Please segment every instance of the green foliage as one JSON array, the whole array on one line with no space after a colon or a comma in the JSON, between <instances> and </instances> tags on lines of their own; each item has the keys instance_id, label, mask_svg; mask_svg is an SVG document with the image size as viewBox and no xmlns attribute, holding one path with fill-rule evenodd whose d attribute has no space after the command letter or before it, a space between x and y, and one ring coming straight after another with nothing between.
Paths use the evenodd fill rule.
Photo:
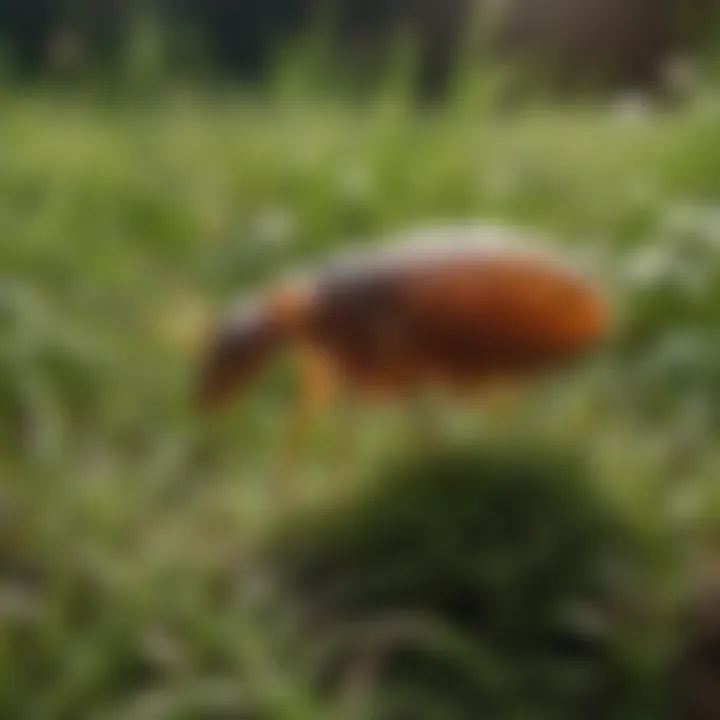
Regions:
<instances>
[{"instance_id":1,"label":"green foliage","mask_svg":"<svg viewBox=\"0 0 720 720\"><path fill-rule=\"evenodd\" d=\"M351 237L450 220L505 221L558 236L559 248L596 251L625 323L601 359L531 401L524 422L534 432L551 432L586 451L609 498L637 534L656 533L684 549L703 530L718 527L717 325L720 227L711 209L720 189L720 159L714 139L720 114L713 94L672 115L538 106L501 119L491 111L496 86L467 76L443 112L416 113L390 89L361 107L280 91L264 104L233 98L164 97L160 103L113 105L72 97L6 97L0 121L3 149L0 159L0 371L0 513L0 623L0 716L11 718L170 718L207 716L297 718L339 717L333 699L311 697L316 664L306 661L304 638L254 564L246 572L243 562L260 556L272 527L284 520L271 505L270 486L292 378L281 363L227 416L199 423L190 406L195 369L192 337L207 311L295 263L309 262ZM587 534L587 524L606 517L586 481L523 458L536 504L550 503L556 556L539 570L520 551L525 532L543 533L532 505L513 501L523 484L503 462L495 475L509 482L476 485L458 470L455 493L444 496L420 468L414 493L438 511L427 516L393 499L394 483L374 497L372 523L391 536L396 523L423 552L396 582L422 581L423 594L441 593L426 573L456 584L468 566L444 561L444 541L455 555L477 545L483 549L470 573L488 572L485 562L512 562L495 596L530 622L529 599L547 607L585 574L556 572L560 558L574 568L614 530ZM487 646L470 642L440 620L426 640L489 683L496 671L483 656L514 658L497 650L512 630L487 631ZM360 476L401 446L403 430L377 409L356 417L358 435L377 427L378 446L356 458ZM316 444L298 478L307 502L332 498L336 488L323 443ZM346 556L341 568L362 573L374 554ZM474 433L492 432L494 417L470 414ZM651 633L641 633L635 648L659 658ZM504 510L522 532L504 535ZM426 535L418 530L436 520L444 532ZM456 679L463 692L476 692L465 675ZM360 505L348 518L366 517ZM488 543L495 534L508 545Z\"/></svg>"}]
</instances>

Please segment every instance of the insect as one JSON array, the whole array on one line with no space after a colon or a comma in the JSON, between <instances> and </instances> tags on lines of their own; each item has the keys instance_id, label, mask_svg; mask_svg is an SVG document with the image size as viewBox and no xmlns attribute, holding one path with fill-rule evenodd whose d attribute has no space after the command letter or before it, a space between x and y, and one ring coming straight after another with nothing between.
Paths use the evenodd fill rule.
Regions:
<instances>
[{"instance_id":1,"label":"insect","mask_svg":"<svg viewBox=\"0 0 720 720\"><path fill-rule=\"evenodd\" d=\"M258 297L244 300L222 317L210 335L201 370L199 402L204 411L217 410L254 379L274 355L289 349L299 361L302 391L290 424L298 434L312 414L328 407L339 392L374 399L412 399L432 387L469 399L498 384L521 385L586 357L605 339L610 327L609 306L599 289L589 278L518 233L501 227L434 228L406 233L383 244L362 247L338 256L319 269L293 275Z\"/></svg>"}]
</instances>

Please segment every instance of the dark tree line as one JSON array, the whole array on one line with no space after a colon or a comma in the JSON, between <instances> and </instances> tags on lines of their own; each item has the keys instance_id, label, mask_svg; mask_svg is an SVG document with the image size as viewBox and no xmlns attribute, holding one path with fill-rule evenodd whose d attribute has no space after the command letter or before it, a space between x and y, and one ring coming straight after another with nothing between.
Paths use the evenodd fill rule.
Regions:
<instances>
[{"instance_id":1,"label":"dark tree line","mask_svg":"<svg viewBox=\"0 0 720 720\"><path fill-rule=\"evenodd\" d=\"M219 72L242 78L258 77L276 49L320 18L323 10L331 9L340 60L371 64L383 56L383 48L402 31L412 31L420 52L423 84L441 87L476 8L483 9L495 0L290 0L0 0L0 41L13 67L24 76L39 74L70 54L67 45L71 40L81 47L83 62L94 67L117 64L134 23L150 9L160 28L181 26L202 40ZM562 82L571 83L580 78L603 74L614 85L655 86L667 58L693 44L699 33L711 29L719 0L508 0L495 38L498 48L511 58L527 58L534 67L541 60L551 65Z\"/></svg>"}]
</instances>

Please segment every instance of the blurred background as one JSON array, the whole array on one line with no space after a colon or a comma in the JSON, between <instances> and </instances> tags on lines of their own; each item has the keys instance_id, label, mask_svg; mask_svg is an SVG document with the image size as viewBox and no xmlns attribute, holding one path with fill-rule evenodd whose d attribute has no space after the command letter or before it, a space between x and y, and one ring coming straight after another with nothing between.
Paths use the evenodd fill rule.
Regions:
<instances>
[{"instance_id":1,"label":"blurred background","mask_svg":"<svg viewBox=\"0 0 720 720\"><path fill-rule=\"evenodd\" d=\"M533 718L720 718L720 621L716 543L720 522L720 102L716 0L0 0L0 717L12 720L338 719ZM315 427L297 481L303 501L289 516L278 511L269 484L297 381L291 366L281 361L222 419L198 420L191 405L199 336L206 320L225 303L297 263L315 261L353 237L373 242L397 230L450 222L501 223L552 236L560 252L579 250L592 259L623 319L613 342L587 367L528 396L511 429L488 409L447 407L443 421L457 442L438 458L419 457L401 408L357 408L351 419L362 446L347 479L334 477L332 421Z\"/></svg>"}]
</instances>

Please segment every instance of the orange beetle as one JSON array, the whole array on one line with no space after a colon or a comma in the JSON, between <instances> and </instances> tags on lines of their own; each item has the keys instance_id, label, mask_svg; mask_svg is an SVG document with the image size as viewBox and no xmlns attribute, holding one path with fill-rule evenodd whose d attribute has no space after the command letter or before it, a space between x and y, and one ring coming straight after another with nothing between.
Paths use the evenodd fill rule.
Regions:
<instances>
[{"instance_id":1,"label":"orange beetle","mask_svg":"<svg viewBox=\"0 0 720 720\"><path fill-rule=\"evenodd\" d=\"M293 277L259 299L245 302L222 319L212 338L202 371L199 402L207 410L217 408L257 374L269 358L285 347L299 352L304 381L303 408L310 411L326 404L339 387L371 397L408 397L433 385L466 395L500 382L518 383L559 368L588 354L606 337L610 323L609 308L598 288L583 275L528 239L523 243L518 233L494 227L470 227L411 232L390 243L345 253L322 270Z\"/></svg>"}]
</instances>

